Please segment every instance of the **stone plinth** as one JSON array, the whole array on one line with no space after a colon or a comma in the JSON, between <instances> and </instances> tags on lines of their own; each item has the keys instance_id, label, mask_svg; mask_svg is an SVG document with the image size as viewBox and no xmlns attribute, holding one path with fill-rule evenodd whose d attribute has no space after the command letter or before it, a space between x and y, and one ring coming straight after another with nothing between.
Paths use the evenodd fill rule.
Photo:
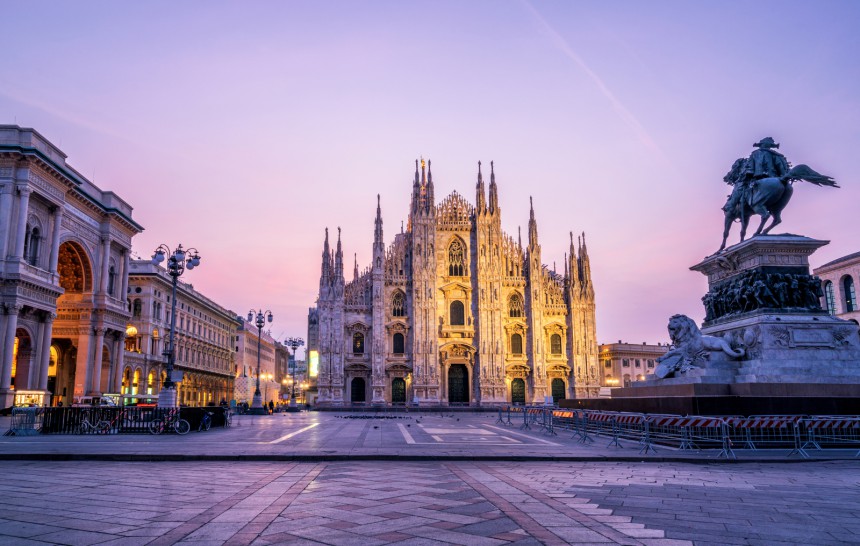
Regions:
<instances>
[{"instance_id":1,"label":"stone plinth","mask_svg":"<svg viewBox=\"0 0 860 546\"><path fill-rule=\"evenodd\" d=\"M860 332L857 325L831 316L820 307L820 281L810 274L808 258L816 250L829 242L794 235L758 236L731 247L724 252L707 258L690 269L708 276L709 292L703 299L707 314L701 330L702 335L722 338L734 351L743 350L743 357L732 358L722 351L709 351L705 365L665 379L649 376L645 381L635 382L632 387L613 391L613 399L640 399L658 397L688 398L682 406L689 409L699 406L699 399L708 398L706 405L714 405L718 398L737 409L749 409L753 398L762 410L791 407L797 410L838 409L822 402L821 398L832 397L848 400L860 396ZM728 402L737 397L750 398L742 404ZM768 398L783 398L776 406L768 402ZM806 404L803 399L820 399ZM793 403L785 402L790 398L798 398Z\"/></svg>"}]
</instances>

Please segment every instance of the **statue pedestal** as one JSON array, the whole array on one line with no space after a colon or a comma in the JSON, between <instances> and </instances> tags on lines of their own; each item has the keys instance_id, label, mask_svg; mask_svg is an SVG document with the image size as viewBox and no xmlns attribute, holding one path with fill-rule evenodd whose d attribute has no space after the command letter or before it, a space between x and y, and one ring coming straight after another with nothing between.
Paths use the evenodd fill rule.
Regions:
<instances>
[{"instance_id":1,"label":"statue pedestal","mask_svg":"<svg viewBox=\"0 0 860 546\"><path fill-rule=\"evenodd\" d=\"M707 315L701 331L703 335L722 338L734 350L743 349L744 355L734 359L720 351L709 351L709 360L701 366L665 379L652 376L627 388L613 389L611 400L583 401L565 406L653 413L665 412L710 415L795 413L802 414L851 414L860 411L860 331L855 323L835 318L820 308L820 280L810 275L808 256L829 242L793 235L769 235L755 237L708 258L691 268L708 276L709 290L704 299Z\"/></svg>"},{"instance_id":2,"label":"statue pedestal","mask_svg":"<svg viewBox=\"0 0 860 546\"><path fill-rule=\"evenodd\" d=\"M722 337L734 348L743 348L746 354L736 362L735 376L726 383L860 384L860 338L856 324L830 316L820 305L820 281L810 275L808 256L829 242L801 236L785 234L758 236L728 248L725 252L709 257L690 269L708 276L709 290L704 299L707 315L702 328L702 334Z\"/></svg>"}]
</instances>

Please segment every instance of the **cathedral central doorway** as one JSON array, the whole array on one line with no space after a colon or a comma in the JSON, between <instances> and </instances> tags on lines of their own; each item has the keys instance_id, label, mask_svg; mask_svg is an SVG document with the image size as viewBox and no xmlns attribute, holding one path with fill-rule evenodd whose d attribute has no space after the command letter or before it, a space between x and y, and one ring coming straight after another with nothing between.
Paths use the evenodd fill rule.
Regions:
<instances>
[{"instance_id":1,"label":"cathedral central doorway","mask_svg":"<svg viewBox=\"0 0 860 546\"><path fill-rule=\"evenodd\" d=\"M561 400L566 399L565 392L565 385L563 380L559 378L553 378L551 384L551 392L554 404L557 404Z\"/></svg>"},{"instance_id":2,"label":"cathedral central doorway","mask_svg":"<svg viewBox=\"0 0 860 546\"><path fill-rule=\"evenodd\" d=\"M391 400L393 404L400 404L406 402L406 381L402 378L394 378L392 382L392 398Z\"/></svg>"},{"instance_id":3,"label":"cathedral central doorway","mask_svg":"<svg viewBox=\"0 0 860 546\"><path fill-rule=\"evenodd\" d=\"M350 388L351 386L351 403L364 403L366 400L366 386L364 378L356 377L351 380Z\"/></svg>"},{"instance_id":4,"label":"cathedral central doorway","mask_svg":"<svg viewBox=\"0 0 860 546\"><path fill-rule=\"evenodd\" d=\"M512 380L511 387L511 400L512 404L525 405L526 401L525 392L525 381L520 378L516 378Z\"/></svg>"},{"instance_id":5,"label":"cathedral central doorway","mask_svg":"<svg viewBox=\"0 0 860 546\"><path fill-rule=\"evenodd\" d=\"M464 364L453 364L449 367L448 374L448 398L449 404L469 404L468 371Z\"/></svg>"}]
</instances>

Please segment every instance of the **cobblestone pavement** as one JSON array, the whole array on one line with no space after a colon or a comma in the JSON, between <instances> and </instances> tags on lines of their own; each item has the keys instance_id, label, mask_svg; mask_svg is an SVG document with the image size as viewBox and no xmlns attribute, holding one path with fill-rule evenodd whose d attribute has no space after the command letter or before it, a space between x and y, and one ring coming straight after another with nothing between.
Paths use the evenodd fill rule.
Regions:
<instances>
[{"instance_id":1,"label":"cobblestone pavement","mask_svg":"<svg viewBox=\"0 0 860 546\"><path fill-rule=\"evenodd\" d=\"M603 543L668 545L697 543L746 544L820 544L857 543L860 536L860 463L847 461L788 464L764 463L720 464L585 462L254 462L198 462L0 461L0 544L111 544L124 545L209 544L452 545Z\"/></svg>"}]
</instances>

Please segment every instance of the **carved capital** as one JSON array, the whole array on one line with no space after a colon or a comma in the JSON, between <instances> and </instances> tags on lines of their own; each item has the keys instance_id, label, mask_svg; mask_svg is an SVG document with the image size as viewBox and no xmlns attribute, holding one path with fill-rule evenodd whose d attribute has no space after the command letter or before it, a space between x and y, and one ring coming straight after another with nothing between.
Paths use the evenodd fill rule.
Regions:
<instances>
[{"instance_id":1,"label":"carved capital","mask_svg":"<svg viewBox=\"0 0 860 546\"><path fill-rule=\"evenodd\" d=\"M7 303L5 306L7 315L18 315L23 308L24 305L18 304Z\"/></svg>"},{"instance_id":2,"label":"carved capital","mask_svg":"<svg viewBox=\"0 0 860 546\"><path fill-rule=\"evenodd\" d=\"M97 336L103 336L107 332L107 328L105 327L96 327L93 329L93 333Z\"/></svg>"},{"instance_id":3,"label":"carved capital","mask_svg":"<svg viewBox=\"0 0 860 546\"><path fill-rule=\"evenodd\" d=\"M25 185L20 185L17 187L19 194L20 192L21 197L29 197L33 190L29 186Z\"/></svg>"}]
</instances>

